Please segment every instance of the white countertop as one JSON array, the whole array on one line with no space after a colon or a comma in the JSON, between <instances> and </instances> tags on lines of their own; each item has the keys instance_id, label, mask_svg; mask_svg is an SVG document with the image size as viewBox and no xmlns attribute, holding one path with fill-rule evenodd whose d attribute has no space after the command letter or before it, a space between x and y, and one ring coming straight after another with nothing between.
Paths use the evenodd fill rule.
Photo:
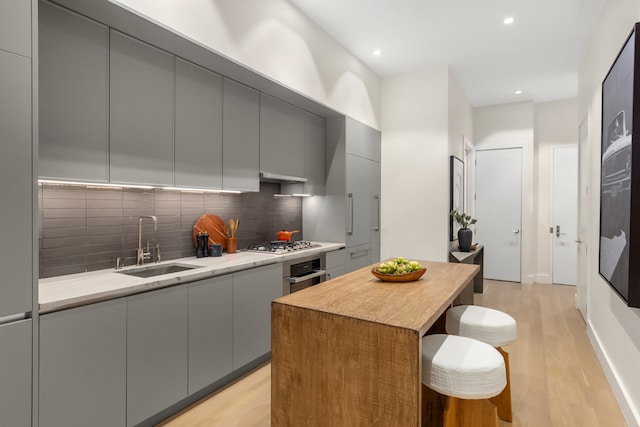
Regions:
<instances>
[{"instance_id":1,"label":"white countertop","mask_svg":"<svg viewBox=\"0 0 640 427\"><path fill-rule=\"evenodd\" d=\"M335 243L313 242L321 245L317 248L278 255L243 251L232 254L223 253L221 257L208 257L202 258L190 257L164 261L158 264L150 263L146 266L176 264L198 266L193 269L146 278L121 274L128 270L139 268L135 266L127 267L120 270L111 269L39 279L39 310L41 314L72 307L79 306L178 284L191 282L264 265L278 263L305 256L337 250L345 247L345 243Z\"/></svg>"}]
</instances>

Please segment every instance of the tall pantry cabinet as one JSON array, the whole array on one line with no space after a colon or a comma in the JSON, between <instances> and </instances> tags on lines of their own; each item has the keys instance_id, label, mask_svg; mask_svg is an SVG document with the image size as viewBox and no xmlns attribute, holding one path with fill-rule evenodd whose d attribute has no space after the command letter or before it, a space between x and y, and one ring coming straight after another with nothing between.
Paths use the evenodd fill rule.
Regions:
<instances>
[{"instance_id":1,"label":"tall pantry cabinet","mask_svg":"<svg viewBox=\"0 0 640 427\"><path fill-rule=\"evenodd\" d=\"M32 29L35 15L32 19L32 10L37 10L37 4L29 0L5 0L0 3L0 103L0 131L1 135L0 154L0 198L3 202L0 219L0 270L2 274L0 281L0 410L2 425L28 426L32 424L32 398L33 334L34 280L32 271L34 266L33 242L34 176L32 163L33 117L33 100L32 75L34 71Z\"/></svg>"},{"instance_id":2,"label":"tall pantry cabinet","mask_svg":"<svg viewBox=\"0 0 640 427\"><path fill-rule=\"evenodd\" d=\"M380 260L380 200L381 178L380 174L381 146L381 132L348 117L335 117L327 119L326 144L326 191L324 196L307 198L303 202L303 225L305 232L305 239L312 240L342 242L346 243L345 259L346 271L353 271Z\"/></svg>"}]
</instances>

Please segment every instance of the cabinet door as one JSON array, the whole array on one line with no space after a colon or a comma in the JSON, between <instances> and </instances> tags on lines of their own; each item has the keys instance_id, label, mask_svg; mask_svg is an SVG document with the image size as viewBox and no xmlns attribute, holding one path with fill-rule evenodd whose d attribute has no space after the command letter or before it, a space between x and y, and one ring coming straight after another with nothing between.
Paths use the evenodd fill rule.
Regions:
<instances>
[{"instance_id":1,"label":"cabinet door","mask_svg":"<svg viewBox=\"0 0 640 427\"><path fill-rule=\"evenodd\" d=\"M188 284L189 302L188 367L189 371L188 391L190 395L213 383L232 372L232 336L233 280L232 275L225 275Z\"/></svg>"},{"instance_id":2,"label":"cabinet door","mask_svg":"<svg viewBox=\"0 0 640 427\"><path fill-rule=\"evenodd\" d=\"M189 62L176 58L175 119L175 185L205 188L222 189L222 77L210 71Z\"/></svg>"},{"instance_id":3,"label":"cabinet door","mask_svg":"<svg viewBox=\"0 0 640 427\"><path fill-rule=\"evenodd\" d=\"M259 92L226 78L224 80L223 101L223 189L259 192L259 123L260 119L259 112Z\"/></svg>"},{"instance_id":4,"label":"cabinet door","mask_svg":"<svg viewBox=\"0 0 640 427\"><path fill-rule=\"evenodd\" d=\"M0 325L0 347L1 351L0 376L0 404L1 424L8 426L31 426L32 378L32 320L29 319L8 324Z\"/></svg>"},{"instance_id":5,"label":"cabinet door","mask_svg":"<svg viewBox=\"0 0 640 427\"><path fill-rule=\"evenodd\" d=\"M313 195L325 195L325 153L326 144L325 133L325 119L310 113L306 113L305 130L305 152L304 175L308 180L305 184L305 193Z\"/></svg>"},{"instance_id":6,"label":"cabinet door","mask_svg":"<svg viewBox=\"0 0 640 427\"><path fill-rule=\"evenodd\" d=\"M381 135L380 131L374 129L347 116L346 121L346 152L375 161L381 162Z\"/></svg>"},{"instance_id":7,"label":"cabinet door","mask_svg":"<svg viewBox=\"0 0 640 427\"><path fill-rule=\"evenodd\" d=\"M271 327L271 301L282 296L282 264L274 264L233 274L233 370L238 369L270 351Z\"/></svg>"},{"instance_id":8,"label":"cabinet door","mask_svg":"<svg viewBox=\"0 0 640 427\"><path fill-rule=\"evenodd\" d=\"M305 177L305 122L306 114L303 110L267 95L261 94L260 99L260 171L270 173L288 176Z\"/></svg>"},{"instance_id":9,"label":"cabinet door","mask_svg":"<svg viewBox=\"0 0 640 427\"><path fill-rule=\"evenodd\" d=\"M355 155L346 154L347 198L347 247L356 246L370 243L371 238L372 212L372 202L373 198L371 186L371 168L372 161Z\"/></svg>"},{"instance_id":10,"label":"cabinet door","mask_svg":"<svg viewBox=\"0 0 640 427\"><path fill-rule=\"evenodd\" d=\"M362 245L348 248L347 251L348 255L347 260L347 271L350 272L357 270L361 268L366 267L372 264L372 253L370 244L365 244L367 245Z\"/></svg>"},{"instance_id":11,"label":"cabinet door","mask_svg":"<svg viewBox=\"0 0 640 427\"><path fill-rule=\"evenodd\" d=\"M167 185L173 185L174 145L174 56L111 29L110 34L110 177L112 182Z\"/></svg>"},{"instance_id":12,"label":"cabinet door","mask_svg":"<svg viewBox=\"0 0 640 427\"><path fill-rule=\"evenodd\" d=\"M187 396L187 357L188 315L187 311L188 291L186 286L177 286L128 297L127 305L127 426L133 426L163 410Z\"/></svg>"},{"instance_id":13,"label":"cabinet door","mask_svg":"<svg viewBox=\"0 0 640 427\"><path fill-rule=\"evenodd\" d=\"M31 58L31 48L32 18L31 10L32 2L29 0L2 0L0 3L0 49L27 57Z\"/></svg>"},{"instance_id":14,"label":"cabinet door","mask_svg":"<svg viewBox=\"0 0 640 427\"><path fill-rule=\"evenodd\" d=\"M126 298L109 301L40 316L39 399L39 409L40 427L95 426L125 426L126 420Z\"/></svg>"},{"instance_id":15,"label":"cabinet door","mask_svg":"<svg viewBox=\"0 0 640 427\"><path fill-rule=\"evenodd\" d=\"M2 285L0 289L0 317L32 310L32 261L33 257L32 240L32 205L33 183L31 154L32 150L31 67L31 60L5 51L0 51L0 125L2 140L0 146L0 200L2 200L2 221L0 221L0 270L2 274Z\"/></svg>"},{"instance_id":16,"label":"cabinet door","mask_svg":"<svg viewBox=\"0 0 640 427\"><path fill-rule=\"evenodd\" d=\"M370 169L371 182L372 210L371 244L371 264L380 261L380 233L381 219L380 215L381 211L381 166L379 162L375 162L371 161L369 165Z\"/></svg>"},{"instance_id":17,"label":"cabinet door","mask_svg":"<svg viewBox=\"0 0 640 427\"><path fill-rule=\"evenodd\" d=\"M49 178L100 181L107 182L108 175L108 28L91 20L47 2L41 2L39 12L39 123L40 127L39 142L39 176Z\"/></svg>"}]
</instances>

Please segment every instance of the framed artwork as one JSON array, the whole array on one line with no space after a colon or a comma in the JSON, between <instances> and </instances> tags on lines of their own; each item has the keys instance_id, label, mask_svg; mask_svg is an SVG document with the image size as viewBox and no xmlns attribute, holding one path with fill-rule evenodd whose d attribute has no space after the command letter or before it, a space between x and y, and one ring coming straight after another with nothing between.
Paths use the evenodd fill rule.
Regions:
<instances>
[{"instance_id":1,"label":"framed artwork","mask_svg":"<svg viewBox=\"0 0 640 427\"><path fill-rule=\"evenodd\" d=\"M460 212L464 212L464 163L458 158L454 156L450 156L450 207L449 211L454 210ZM457 233L460 227L454 220L453 217L449 216L450 226L450 241L457 240Z\"/></svg>"},{"instance_id":2,"label":"framed artwork","mask_svg":"<svg viewBox=\"0 0 640 427\"><path fill-rule=\"evenodd\" d=\"M600 187L600 228L599 273L626 302L629 306L640 307L640 265L637 261L640 254L640 231L636 225L640 219L640 150L633 149L633 143L640 135L640 82L638 75L640 55L635 54L639 45L637 39L640 29L638 22L627 39L602 84L601 172Z\"/></svg>"}]
</instances>

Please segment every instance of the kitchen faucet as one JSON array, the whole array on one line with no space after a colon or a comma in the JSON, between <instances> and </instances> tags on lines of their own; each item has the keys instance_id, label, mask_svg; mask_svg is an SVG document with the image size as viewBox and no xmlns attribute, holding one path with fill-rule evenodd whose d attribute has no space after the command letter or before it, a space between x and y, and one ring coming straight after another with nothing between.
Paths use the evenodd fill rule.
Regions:
<instances>
[{"instance_id":1,"label":"kitchen faucet","mask_svg":"<svg viewBox=\"0 0 640 427\"><path fill-rule=\"evenodd\" d=\"M144 215L139 217L138 236L138 244L136 265L143 265L145 259L151 259L151 254L149 250L149 244L147 241L147 248L146 253L142 247L142 224L143 218L149 218L153 220L154 224L154 231L157 231L157 217L153 215ZM158 245L155 246L159 249Z\"/></svg>"}]
</instances>

